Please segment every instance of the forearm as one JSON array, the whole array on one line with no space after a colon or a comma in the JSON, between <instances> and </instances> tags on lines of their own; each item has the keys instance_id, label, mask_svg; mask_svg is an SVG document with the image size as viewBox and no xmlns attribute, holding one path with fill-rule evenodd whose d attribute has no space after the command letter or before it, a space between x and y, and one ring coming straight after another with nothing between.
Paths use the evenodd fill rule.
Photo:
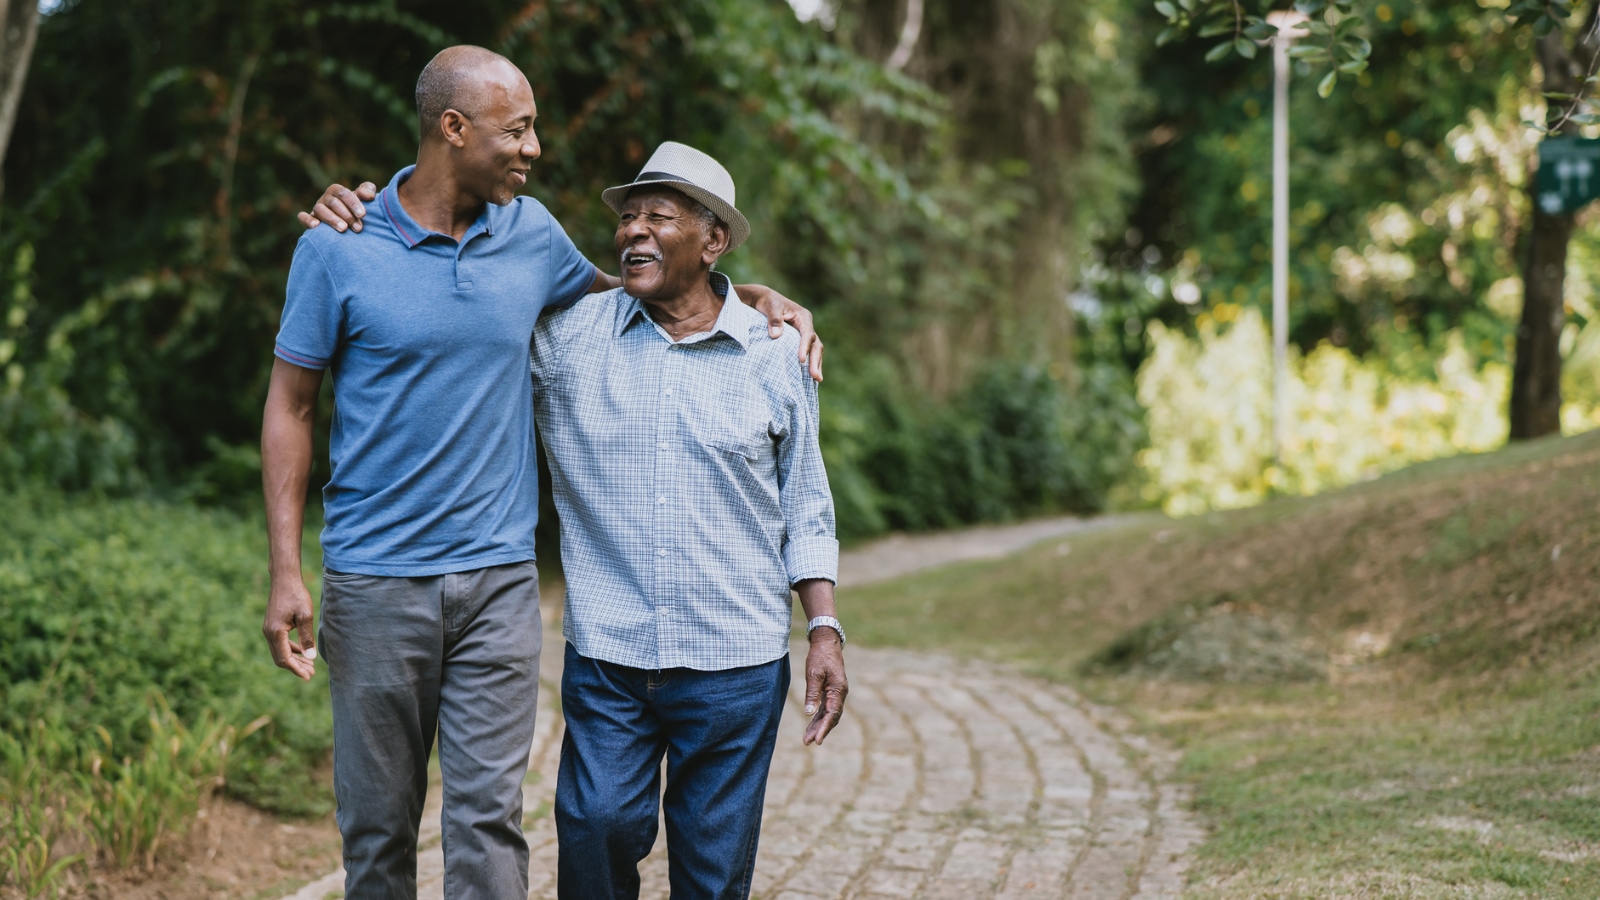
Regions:
<instances>
[{"instance_id":1,"label":"forearm","mask_svg":"<svg viewBox=\"0 0 1600 900\"><path fill-rule=\"evenodd\" d=\"M310 409L299 411L293 409L276 397L269 397L263 423L262 452L263 485L268 525L270 573L273 579L301 577L301 543L306 499L312 465L312 418Z\"/></svg>"},{"instance_id":2,"label":"forearm","mask_svg":"<svg viewBox=\"0 0 1600 900\"><path fill-rule=\"evenodd\" d=\"M818 616L837 617L834 596L835 587L833 582L821 578L804 580L792 585L799 597L807 621Z\"/></svg>"},{"instance_id":3,"label":"forearm","mask_svg":"<svg viewBox=\"0 0 1600 900\"><path fill-rule=\"evenodd\" d=\"M772 292L771 288L764 285L754 284L740 284L731 286L738 299L746 305L756 309Z\"/></svg>"},{"instance_id":4,"label":"forearm","mask_svg":"<svg viewBox=\"0 0 1600 900\"><path fill-rule=\"evenodd\" d=\"M797 370L791 373L799 388L799 396L795 397L789 409L788 433L777 445L777 469L780 506L784 520L785 540L783 551L785 569L791 584L814 579L833 581L837 579L839 547L836 535L835 512L825 466L819 444L819 415L816 386Z\"/></svg>"},{"instance_id":5,"label":"forearm","mask_svg":"<svg viewBox=\"0 0 1600 900\"><path fill-rule=\"evenodd\" d=\"M594 279L591 283L588 292L592 294L613 290L622 286L621 278L607 274L596 267Z\"/></svg>"}]
</instances>

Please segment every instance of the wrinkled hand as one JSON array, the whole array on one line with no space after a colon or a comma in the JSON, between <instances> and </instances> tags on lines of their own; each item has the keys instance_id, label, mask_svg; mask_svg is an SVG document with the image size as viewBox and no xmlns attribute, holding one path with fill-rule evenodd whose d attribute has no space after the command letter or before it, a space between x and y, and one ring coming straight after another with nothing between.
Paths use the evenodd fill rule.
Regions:
<instances>
[{"instance_id":1,"label":"wrinkled hand","mask_svg":"<svg viewBox=\"0 0 1600 900\"><path fill-rule=\"evenodd\" d=\"M377 190L372 182L364 182L354 191L336 183L329 186L310 212L300 212L297 217L304 227L309 230L325 222L341 233L349 229L359 233L362 229L362 218L367 213L362 201L371 202L376 198Z\"/></svg>"},{"instance_id":2,"label":"wrinkled hand","mask_svg":"<svg viewBox=\"0 0 1600 900\"><path fill-rule=\"evenodd\" d=\"M822 368L823 344L815 333L812 314L808 310L774 290L763 287L764 293L758 299L753 308L766 315L769 321L770 336L774 339L781 337L784 323L792 324L799 331L800 340L798 359L803 363L807 363L812 380L820 383L823 379Z\"/></svg>"},{"instance_id":3,"label":"wrinkled hand","mask_svg":"<svg viewBox=\"0 0 1600 900\"><path fill-rule=\"evenodd\" d=\"M812 717L803 735L803 745L820 745L837 724L842 715L848 690L841 640L832 628L822 627L813 631L806 661L805 713Z\"/></svg>"},{"instance_id":4,"label":"wrinkled hand","mask_svg":"<svg viewBox=\"0 0 1600 900\"><path fill-rule=\"evenodd\" d=\"M313 629L314 620L310 595L299 577L274 580L262 629L275 663L305 681L310 681L315 672L315 645ZM297 643L289 637L291 631L297 631L300 639Z\"/></svg>"}]
</instances>

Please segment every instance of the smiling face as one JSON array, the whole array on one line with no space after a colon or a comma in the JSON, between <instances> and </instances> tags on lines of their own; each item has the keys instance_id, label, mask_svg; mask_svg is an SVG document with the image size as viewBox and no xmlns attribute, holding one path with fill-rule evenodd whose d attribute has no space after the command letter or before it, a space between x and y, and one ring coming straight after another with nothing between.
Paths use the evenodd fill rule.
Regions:
<instances>
[{"instance_id":1,"label":"smiling face","mask_svg":"<svg viewBox=\"0 0 1600 900\"><path fill-rule=\"evenodd\" d=\"M699 217L697 204L680 192L664 187L651 186L632 190L622 206L614 243L620 257L623 285L629 295L645 301L669 302L685 296L698 286L706 284L711 267L726 249L729 241L729 229L720 222L708 228Z\"/></svg>"},{"instance_id":2,"label":"smiling face","mask_svg":"<svg viewBox=\"0 0 1600 900\"><path fill-rule=\"evenodd\" d=\"M456 157L458 178L463 189L485 201L499 205L508 205L526 183L532 162L540 156L541 148L534 129L537 108L530 85L521 72L506 62L485 66L473 117L464 117L460 126Z\"/></svg>"}]
</instances>

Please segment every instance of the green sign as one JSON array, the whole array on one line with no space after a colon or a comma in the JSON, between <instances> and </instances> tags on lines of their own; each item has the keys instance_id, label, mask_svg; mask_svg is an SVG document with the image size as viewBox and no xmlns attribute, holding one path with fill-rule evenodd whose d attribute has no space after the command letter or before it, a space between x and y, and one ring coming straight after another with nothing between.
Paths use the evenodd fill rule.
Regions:
<instances>
[{"instance_id":1,"label":"green sign","mask_svg":"<svg viewBox=\"0 0 1600 900\"><path fill-rule=\"evenodd\" d=\"M1546 138L1540 146L1535 198L1542 212L1548 215L1556 215L1574 212L1593 200L1600 198L1600 139L1588 139L1562 136Z\"/></svg>"}]
</instances>

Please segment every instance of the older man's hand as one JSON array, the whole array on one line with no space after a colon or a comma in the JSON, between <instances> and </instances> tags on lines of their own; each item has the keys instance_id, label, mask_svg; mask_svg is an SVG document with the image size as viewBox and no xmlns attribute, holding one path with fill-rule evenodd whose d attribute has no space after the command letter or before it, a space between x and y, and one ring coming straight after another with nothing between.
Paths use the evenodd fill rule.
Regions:
<instances>
[{"instance_id":1,"label":"older man's hand","mask_svg":"<svg viewBox=\"0 0 1600 900\"><path fill-rule=\"evenodd\" d=\"M805 712L812 717L803 735L803 743L820 745L837 724L842 714L848 692L848 685L842 651L842 642L833 628L821 627L812 632L806 663Z\"/></svg>"},{"instance_id":2,"label":"older man's hand","mask_svg":"<svg viewBox=\"0 0 1600 900\"><path fill-rule=\"evenodd\" d=\"M351 230L359 233L362 229L362 218L366 212L362 201L371 202L376 198L377 190L372 182L364 182L353 191L343 185L335 183L329 186L310 212L298 212L298 219L307 230L317 227L322 223L327 223L340 232Z\"/></svg>"}]
</instances>

